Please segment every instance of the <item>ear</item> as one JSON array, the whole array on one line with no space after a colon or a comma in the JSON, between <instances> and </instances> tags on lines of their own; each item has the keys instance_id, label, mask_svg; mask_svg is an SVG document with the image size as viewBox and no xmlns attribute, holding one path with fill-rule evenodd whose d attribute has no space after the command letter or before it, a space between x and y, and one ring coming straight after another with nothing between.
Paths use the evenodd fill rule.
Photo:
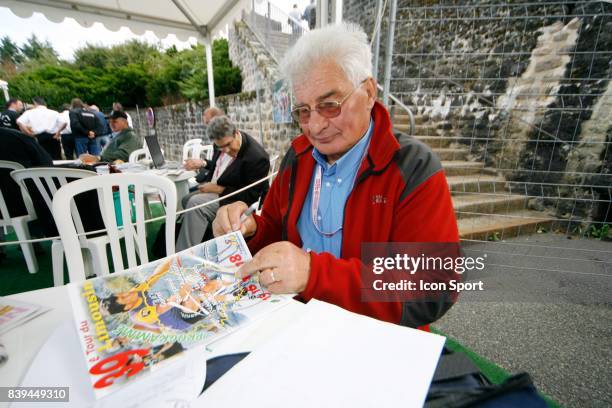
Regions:
<instances>
[{"instance_id":1,"label":"ear","mask_svg":"<svg viewBox=\"0 0 612 408\"><path fill-rule=\"evenodd\" d=\"M367 93L368 97L368 109L372 109L374 105L377 98L378 91L377 87L377 83L375 79L371 77L364 82L364 87Z\"/></svg>"}]
</instances>

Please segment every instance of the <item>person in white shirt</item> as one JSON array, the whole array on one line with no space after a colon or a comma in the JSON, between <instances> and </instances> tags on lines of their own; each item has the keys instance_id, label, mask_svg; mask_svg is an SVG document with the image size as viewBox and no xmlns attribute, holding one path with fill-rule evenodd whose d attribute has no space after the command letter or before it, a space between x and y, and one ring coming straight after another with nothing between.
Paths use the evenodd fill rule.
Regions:
<instances>
[{"instance_id":1,"label":"person in white shirt","mask_svg":"<svg viewBox=\"0 0 612 408\"><path fill-rule=\"evenodd\" d=\"M288 21L292 29L292 33L297 33L296 32L300 26L300 22L302 18L302 15L299 10L297 4L294 4L293 7L289 13L290 18L289 21Z\"/></svg>"},{"instance_id":2,"label":"person in white shirt","mask_svg":"<svg viewBox=\"0 0 612 408\"><path fill-rule=\"evenodd\" d=\"M41 97L33 97L34 108L26 111L17 119L17 123L23 133L36 138L40 144L49 154L53 160L60 160L61 156L60 133L67 125L58 112L47 108L45 100Z\"/></svg>"}]
</instances>

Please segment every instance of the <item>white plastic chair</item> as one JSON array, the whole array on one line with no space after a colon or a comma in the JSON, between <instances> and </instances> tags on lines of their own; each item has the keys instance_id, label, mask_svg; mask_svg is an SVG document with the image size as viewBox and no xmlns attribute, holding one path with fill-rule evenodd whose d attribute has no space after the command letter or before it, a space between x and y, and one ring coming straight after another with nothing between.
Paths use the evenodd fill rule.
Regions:
<instances>
[{"instance_id":1,"label":"white plastic chair","mask_svg":"<svg viewBox=\"0 0 612 408\"><path fill-rule=\"evenodd\" d=\"M0 189L0 227L12 227L19 241L30 240L31 238L28 227L28 222L37 219L29 193L20 185L21 191L27 214L19 216L11 217L2 192ZM38 272L38 265L32 243L22 243L20 246L25 259L28 270L31 274ZM0 169L20 170L25 168L19 163L7 161L0 161Z\"/></svg>"},{"instance_id":2,"label":"white plastic chair","mask_svg":"<svg viewBox=\"0 0 612 408\"><path fill-rule=\"evenodd\" d=\"M148 163L152 163L152 158L145 141L143 145L143 148L134 150L135 151L131 152L128 158L128 163L135 164L141 163L139 162L145 159ZM160 149L163 155L164 153L164 149Z\"/></svg>"},{"instance_id":3,"label":"white plastic chair","mask_svg":"<svg viewBox=\"0 0 612 408\"><path fill-rule=\"evenodd\" d=\"M186 141L183 146L182 157L183 161L184 161L191 158L197 157L194 153L194 148L199 146L203 143L201 138L194 138Z\"/></svg>"},{"instance_id":4,"label":"white plastic chair","mask_svg":"<svg viewBox=\"0 0 612 408\"><path fill-rule=\"evenodd\" d=\"M205 160L212 160L214 152L214 148L213 144L207 145L200 144L196 149L197 149L194 156L199 158L203 156Z\"/></svg>"},{"instance_id":5,"label":"white plastic chair","mask_svg":"<svg viewBox=\"0 0 612 408\"><path fill-rule=\"evenodd\" d=\"M57 168L43 168L39 167L12 171L11 174L12 178L21 186L22 190L26 188L25 180L31 180L39 191L50 211L52 210L52 201L54 196L60 187L68 183L68 179L80 179L97 177L96 173L91 171L79 169ZM105 269L97 269L95 265L100 265L103 259L106 266L106 246L108 239L104 236L89 238L83 237L80 242L80 247L88 250L91 257L91 261L92 271L98 275L108 274L108 267ZM56 239L51 243L52 261L53 280L56 287L64 284L64 276L63 259L64 249L60 240ZM79 227L79 232L84 232L80 216L76 206L68 209L72 211L72 216ZM55 220L57 226L59 223Z\"/></svg>"},{"instance_id":6,"label":"white plastic chair","mask_svg":"<svg viewBox=\"0 0 612 408\"><path fill-rule=\"evenodd\" d=\"M110 245L115 273L148 262L144 205L144 193L147 188L157 188L165 197L166 225L165 234L167 255L173 254L175 250L175 237L174 233L176 216L176 189L174 183L165 177L147 174L109 174L83 180L78 180L65 185L56 193L53 202L53 213L66 254L69 275L71 283L85 280L83 255L80 250L79 238L71 214L70 208L74 206L73 197L86 191L97 190L100 205L100 209ZM113 193L113 187L118 188L121 205L121 213L124 227L117 226ZM125 243L126 257L128 261L127 268L124 264L120 242L123 237ZM134 209L130 202L128 190L133 188ZM131 223L133 211L136 219L135 226Z\"/></svg>"},{"instance_id":7,"label":"white plastic chair","mask_svg":"<svg viewBox=\"0 0 612 408\"><path fill-rule=\"evenodd\" d=\"M132 151L129 156L128 162L132 164L136 164L140 162L141 160L146 159L150 159L148 152L149 151L144 148L139 149Z\"/></svg>"}]
</instances>

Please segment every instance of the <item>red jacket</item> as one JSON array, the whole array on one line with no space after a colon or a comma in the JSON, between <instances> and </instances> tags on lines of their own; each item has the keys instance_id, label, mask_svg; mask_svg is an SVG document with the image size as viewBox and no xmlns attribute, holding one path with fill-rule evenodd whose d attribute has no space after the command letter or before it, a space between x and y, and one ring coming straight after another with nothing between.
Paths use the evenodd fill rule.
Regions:
<instances>
[{"instance_id":1,"label":"red jacket","mask_svg":"<svg viewBox=\"0 0 612 408\"><path fill-rule=\"evenodd\" d=\"M310 253L311 265L310 277L306 288L299 296L306 301L314 298L338 305L351 311L395 323L416 327L438 320L452 304L448 299L422 304L418 302L362 302L361 297L360 257L362 242L459 242L458 232L451 199L445 176L438 158L427 146L410 136L393 134L389 114L382 104L377 102L372 112L374 128L367 155L359 169L355 184L345 205L341 260L328 253ZM257 232L247 243L253 253L274 242L286 240L302 248L297 224L310 184L315 164L312 154L312 146L304 135L300 135L292 143L280 166L279 172L266 197L261 216L256 216Z\"/></svg>"}]
</instances>

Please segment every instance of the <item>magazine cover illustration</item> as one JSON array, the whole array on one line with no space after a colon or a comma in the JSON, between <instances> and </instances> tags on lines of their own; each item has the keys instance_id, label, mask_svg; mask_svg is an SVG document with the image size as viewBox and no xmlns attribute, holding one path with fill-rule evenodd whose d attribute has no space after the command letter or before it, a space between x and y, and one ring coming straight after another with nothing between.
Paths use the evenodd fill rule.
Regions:
<instances>
[{"instance_id":1,"label":"magazine cover illustration","mask_svg":"<svg viewBox=\"0 0 612 408\"><path fill-rule=\"evenodd\" d=\"M230 233L171 256L128 271L69 285L69 290L77 328L96 398L106 395L126 382L155 369L156 365L196 345L207 344L247 323L255 317L275 309L288 298L272 295L260 287L258 281L252 278L236 280L233 273L242 263L252 258L241 233Z\"/></svg>"}]
</instances>

